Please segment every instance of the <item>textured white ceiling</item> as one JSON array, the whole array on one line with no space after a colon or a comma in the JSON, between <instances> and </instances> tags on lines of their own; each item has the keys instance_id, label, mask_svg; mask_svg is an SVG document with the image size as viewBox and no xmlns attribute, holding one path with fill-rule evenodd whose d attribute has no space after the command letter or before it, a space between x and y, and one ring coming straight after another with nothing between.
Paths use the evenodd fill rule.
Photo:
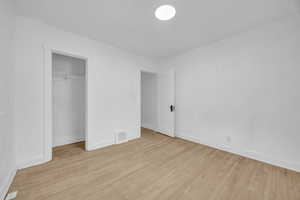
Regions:
<instances>
[{"instance_id":1,"label":"textured white ceiling","mask_svg":"<svg viewBox=\"0 0 300 200\"><path fill-rule=\"evenodd\" d=\"M298 12L300 5L299 0L17 0L18 12L20 15L38 18L49 24L65 30L79 34L129 50L142 55L158 58L170 56L199 46L205 43L224 38L228 35L238 32L268 21ZM154 11L157 6L165 3L175 5L177 12L176 17L170 21L158 21L154 16Z\"/></svg>"}]
</instances>

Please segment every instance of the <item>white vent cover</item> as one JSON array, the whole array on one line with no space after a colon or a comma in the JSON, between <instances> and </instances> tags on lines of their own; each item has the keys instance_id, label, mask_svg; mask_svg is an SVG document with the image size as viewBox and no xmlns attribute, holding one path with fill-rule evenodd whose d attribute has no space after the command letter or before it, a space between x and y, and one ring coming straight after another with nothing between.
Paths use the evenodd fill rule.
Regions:
<instances>
[{"instance_id":1,"label":"white vent cover","mask_svg":"<svg viewBox=\"0 0 300 200\"><path fill-rule=\"evenodd\" d=\"M116 131L115 138L115 142L116 144L120 144L128 141L128 137L126 132L124 131Z\"/></svg>"}]
</instances>

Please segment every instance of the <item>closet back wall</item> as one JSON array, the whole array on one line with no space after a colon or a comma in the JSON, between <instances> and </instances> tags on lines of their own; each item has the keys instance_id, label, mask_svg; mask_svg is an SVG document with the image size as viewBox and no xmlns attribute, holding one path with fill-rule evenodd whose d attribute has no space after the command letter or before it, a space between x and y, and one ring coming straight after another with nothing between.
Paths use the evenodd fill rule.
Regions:
<instances>
[{"instance_id":1,"label":"closet back wall","mask_svg":"<svg viewBox=\"0 0 300 200\"><path fill-rule=\"evenodd\" d=\"M53 54L53 100L53 147L77 142L85 140L85 73L85 60L70 57L57 54Z\"/></svg>"},{"instance_id":2,"label":"closet back wall","mask_svg":"<svg viewBox=\"0 0 300 200\"><path fill-rule=\"evenodd\" d=\"M157 99L157 79L156 74L143 72L141 74L141 96L142 110L141 124L143 128L147 128L149 129L156 130L158 121L157 116L157 108L158 104Z\"/></svg>"}]
</instances>

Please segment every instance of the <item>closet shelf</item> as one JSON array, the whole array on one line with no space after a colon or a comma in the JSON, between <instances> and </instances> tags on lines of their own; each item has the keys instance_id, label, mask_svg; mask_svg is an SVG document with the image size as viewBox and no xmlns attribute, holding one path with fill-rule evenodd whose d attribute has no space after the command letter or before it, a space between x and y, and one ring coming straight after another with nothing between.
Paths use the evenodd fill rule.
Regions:
<instances>
[{"instance_id":1,"label":"closet shelf","mask_svg":"<svg viewBox=\"0 0 300 200\"><path fill-rule=\"evenodd\" d=\"M54 73L53 80L56 81L71 80L81 80L85 79L85 76L83 75L73 75L60 73L56 73L55 75Z\"/></svg>"}]
</instances>

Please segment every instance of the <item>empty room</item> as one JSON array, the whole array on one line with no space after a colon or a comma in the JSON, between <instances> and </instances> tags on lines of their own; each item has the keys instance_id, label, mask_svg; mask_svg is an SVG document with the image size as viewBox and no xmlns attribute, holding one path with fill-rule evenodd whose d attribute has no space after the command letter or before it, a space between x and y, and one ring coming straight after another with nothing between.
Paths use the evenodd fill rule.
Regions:
<instances>
[{"instance_id":1,"label":"empty room","mask_svg":"<svg viewBox=\"0 0 300 200\"><path fill-rule=\"evenodd\" d=\"M300 0L95 0L0 0L0 200L210 200L300 200Z\"/></svg>"}]
</instances>

